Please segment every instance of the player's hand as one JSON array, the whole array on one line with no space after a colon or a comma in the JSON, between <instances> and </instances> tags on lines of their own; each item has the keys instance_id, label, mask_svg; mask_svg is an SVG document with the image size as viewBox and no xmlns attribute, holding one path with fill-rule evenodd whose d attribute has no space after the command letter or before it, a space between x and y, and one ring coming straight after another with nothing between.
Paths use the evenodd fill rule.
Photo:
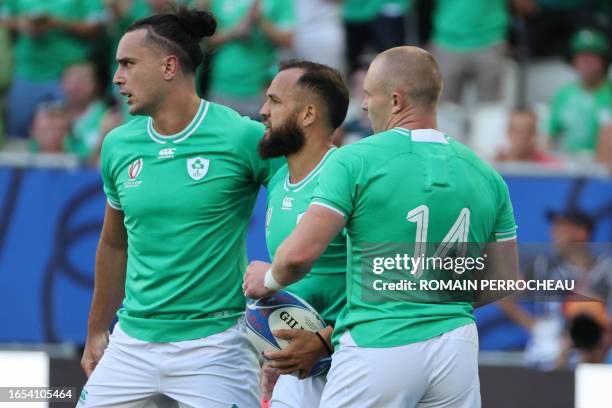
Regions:
<instances>
[{"instance_id":1,"label":"player's hand","mask_svg":"<svg viewBox=\"0 0 612 408\"><path fill-rule=\"evenodd\" d=\"M95 368L101 358L107 346L108 347L110 332L106 330L98 334L92 335L88 335L84 351L81 362L81 365L87 377L89 377Z\"/></svg>"},{"instance_id":2,"label":"player's hand","mask_svg":"<svg viewBox=\"0 0 612 408\"><path fill-rule=\"evenodd\" d=\"M298 371L300 379L304 379L317 362L323 357L327 356L327 351L318 336L313 332L297 329L290 330L280 330L273 332L273 336L287 340L291 343L283 350L276 352L265 352L264 356L268 361L267 363L270 367L278 370L279 374L289 374ZM329 327L320 332L324 339L330 339L333 328Z\"/></svg>"},{"instance_id":3,"label":"player's hand","mask_svg":"<svg viewBox=\"0 0 612 408\"><path fill-rule=\"evenodd\" d=\"M261 4L260 0L255 0L251 6L246 17L249 22L253 25L261 18L262 14L261 8Z\"/></svg>"},{"instance_id":4,"label":"player's hand","mask_svg":"<svg viewBox=\"0 0 612 408\"><path fill-rule=\"evenodd\" d=\"M246 296L256 299L272 295L274 292L264 286L265 274L271 266L269 263L260 261L254 261L250 263L244 276L244 281L242 287Z\"/></svg>"},{"instance_id":5,"label":"player's hand","mask_svg":"<svg viewBox=\"0 0 612 408\"><path fill-rule=\"evenodd\" d=\"M263 401L269 401L271 400L274 387L280 375L277 370L270 368L268 364L265 362L262 368L261 387L261 397Z\"/></svg>"},{"instance_id":6,"label":"player's hand","mask_svg":"<svg viewBox=\"0 0 612 408\"><path fill-rule=\"evenodd\" d=\"M235 27L232 31L232 37L235 39L244 41L248 39L253 31L255 24L259 18L260 13L259 9L259 5L258 1L255 1L249 10L246 15Z\"/></svg>"}]
</instances>

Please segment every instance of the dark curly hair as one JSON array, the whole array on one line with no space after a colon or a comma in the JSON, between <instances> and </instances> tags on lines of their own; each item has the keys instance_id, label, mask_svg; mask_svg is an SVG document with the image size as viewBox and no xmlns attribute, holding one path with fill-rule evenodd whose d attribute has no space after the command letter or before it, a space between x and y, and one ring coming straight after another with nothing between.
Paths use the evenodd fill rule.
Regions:
<instances>
[{"instance_id":1,"label":"dark curly hair","mask_svg":"<svg viewBox=\"0 0 612 408\"><path fill-rule=\"evenodd\" d=\"M176 55L184 72L193 73L203 60L203 53L200 47L200 43L203 38L212 36L216 31L217 21L211 12L179 7L170 13L158 14L138 20L128 27L127 32L143 29L147 30L146 42L162 49L171 54Z\"/></svg>"}]
</instances>

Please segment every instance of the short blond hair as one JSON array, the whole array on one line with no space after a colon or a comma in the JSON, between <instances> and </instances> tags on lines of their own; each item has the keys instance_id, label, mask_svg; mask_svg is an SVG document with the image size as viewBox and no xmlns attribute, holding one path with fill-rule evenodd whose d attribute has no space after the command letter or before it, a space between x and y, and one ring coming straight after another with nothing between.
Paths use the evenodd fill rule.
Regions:
<instances>
[{"instance_id":1,"label":"short blond hair","mask_svg":"<svg viewBox=\"0 0 612 408\"><path fill-rule=\"evenodd\" d=\"M443 79L438 65L434 57L428 52L422 48L410 46L403 46L389 49L378 55L375 60L379 66L379 74L380 85L384 87L390 92L401 92L414 105L429 110L435 110L443 88Z\"/></svg>"}]
</instances>

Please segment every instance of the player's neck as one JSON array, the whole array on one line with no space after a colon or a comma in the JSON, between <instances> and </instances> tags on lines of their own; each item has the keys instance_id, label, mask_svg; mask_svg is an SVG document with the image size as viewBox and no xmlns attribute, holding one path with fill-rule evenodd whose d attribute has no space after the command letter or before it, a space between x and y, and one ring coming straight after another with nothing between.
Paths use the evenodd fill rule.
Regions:
<instances>
[{"instance_id":1,"label":"player's neck","mask_svg":"<svg viewBox=\"0 0 612 408\"><path fill-rule=\"evenodd\" d=\"M437 129L437 124L436 116L435 112L429 112L425 113L421 111L407 110L391 116L385 129L401 128L409 130L426 129Z\"/></svg>"},{"instance_id":2,"label":"player's neck","mask_svg":"<svg viewBox=\"0 0 612 408\"><path fill-rule=\"evenodd\" d=\"M195 92L188 93L168 95L156 111L151 116L153 120L153 127L160 135L173 135L180 132L190 124L196 115L199 109L201 101Z\"/></svg>"},{"instance_id":3,"label":"player's neck","mask_svg":"<svg viewBox=\"0 0 612 408\"><path fill-rule=\"evenodd\" d=\"M299 152L287 157L289 172L289 179L292 184L298 183L308 176L321 161L328 152L333 146L331 138L319 139L316 142L306 143L303 148Z\"/></svg>"}]
</instances>

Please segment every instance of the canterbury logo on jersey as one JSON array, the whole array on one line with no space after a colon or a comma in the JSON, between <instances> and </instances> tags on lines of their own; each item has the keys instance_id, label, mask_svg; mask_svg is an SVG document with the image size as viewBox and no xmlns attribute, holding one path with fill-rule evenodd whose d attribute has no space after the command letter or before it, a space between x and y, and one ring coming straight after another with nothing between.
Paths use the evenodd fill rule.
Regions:
<instances>
[{"instance_id":1,"label":"canterbury logo on jersey","mask_svg":"<svg viewBox=\"0 0 612 408\"><path fill-rule=\"evenodd\" d=\"M175 154L176 148L165 148L160 150L158 155L158 159L173 158Z\"/></svg>"},{"instance_id":2,"label":"canterbury logo on jersey","mask_svg":"<svg viewBox=\"0 0 612 408\"><path fill-rule=\"evenodd\" d=\"M293 205L293 197L284 197L282 204L282 209L285 210L291 210Z\"/></svg>"}]
</instances>

